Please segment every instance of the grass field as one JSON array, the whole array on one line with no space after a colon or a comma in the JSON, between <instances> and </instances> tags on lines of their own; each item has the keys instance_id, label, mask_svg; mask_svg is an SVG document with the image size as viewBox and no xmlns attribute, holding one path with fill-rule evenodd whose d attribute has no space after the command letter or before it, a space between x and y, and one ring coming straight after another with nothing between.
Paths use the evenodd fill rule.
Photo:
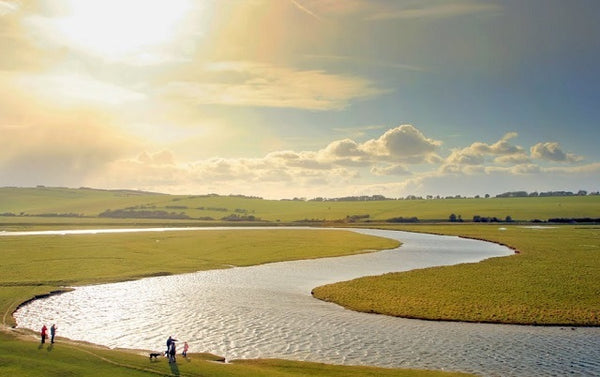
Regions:
<instances>
[{"instance_id":1,"label":"grass field","mask_svg":"<svg viewBox=\"0 0 600 377\"><path fill-rule=\"evenodd\" d=\"M517 221L544 220L555 217L600 217L600 196L541 197L521 198L490 198L415 200L351 201L330 202L273 200L228 196L189 196L156 194L126 191L115 191L84 189L44 188L0 188L0 214L13 214L18 216L0 216L0 224L29 222L33 220L17 215L70 214L95 217L106 210L157 211L188 215L191 219L208 218L219 220L229 215L248 216L270 222L290 222L306 220L344 221L351 216L367 216L362 220L381 221L397 217L415 217L423 221L446 221L452 213L469 222L474 216L495 217L503 220L508 216ZM73 222L73 218L61 219L46 217L41 222L58 221Z\"/></svg>"},{"instance_id":2,"label":"grass field","mask_svg":"<svg viewBox=\"0 0 600 377\"><path fill-rule=\"evenodd\" d=\"M26 189L0 188L0 226L0 230L20 230L164 226L249 225L241 222L199 221L196 217L220 218L232 214L251 215L266 221L249 224L283 224L305 219L326 220L338 226L349 216L369 216L357 225L457 235L484 239L505 244L520 251L516 256L490 259L481 263L427 269L362 279L315 290L319 296L361 310L420 318L517 323L599 325L600 229L593 226L563 226L541 229L505 224L436 224L394 225L379 221L394 217L417 217L421 220L447 220L451 212L469 221L474 215L522 220L577 217L598 217L600 213L600 196L572 197L460 199L428 200L392 200L368 202L329 202L275 201L235 197L199 196L180 196L124 191L45 188ZM167 363L149 363L148 359L130 351L107 350L89 345L64 341L52 348L39 348L33 335L5 326L13 324L11 314L18 304L32 297L69 285L104 282L205 269L352 253L364 250L393 247L395 242L343 232L328 233L315 230L305 233L288 230L274 234L267 230L235 232L243 237L231 237L225 232L212 230L199 237L187 232L176 232L78 236L0 237L0 307L3 324L0 328L0 375L31 376L63 375L82 376L133 376L138 375L239 376L452 376L441 372L396 370L336 366L275 360L253 360L230 364L213 363L207 355L193 355L190 362L178 363L178 370L170 368ZM98 218L104 210L127 209L146 209L182 212L194 218L183 220ZM44 214L76 214L80 216L31 216ZM181 257L168 259L169 251Z\"/></svg>"},{"instance_id":3,"label":"grass field","mask_svg":"<svg viewBox=\"0 0 600 377\"><path fill-rule=\"evenodd\" d=\"M581 325L600 326L600 228L593 226L534 227L462 224L464 225L436 225L402 226L404 230L454 235L484 239L504 244L520 251L515 256L488 259L482 262L446 267L438 267L357 279L347 282L342 282L314 289L314 296L356 310L413 318L521 324L566 325Z\"/></svg>"}]
</instances>

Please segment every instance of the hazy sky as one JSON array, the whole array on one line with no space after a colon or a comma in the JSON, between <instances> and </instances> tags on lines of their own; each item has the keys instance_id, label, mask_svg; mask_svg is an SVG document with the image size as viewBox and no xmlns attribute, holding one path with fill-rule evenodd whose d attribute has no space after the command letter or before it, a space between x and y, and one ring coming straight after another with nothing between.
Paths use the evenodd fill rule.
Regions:
<instances>
[{"instance_id":1,"label":"hazy sky","mask_svg":"<svg viewBox=\"0 0 600 377\"><path fill-rule=\"evenodd\" d=\"M324 197L379 194L394 198L409 195L494 195L505 191L600 190L600 0L521 0L489 1L465 0L70 0L24 1L0 0L0 186L53 186L139 189L178 194L245 194L267 198Z\"/></svg>"}]
</instances>

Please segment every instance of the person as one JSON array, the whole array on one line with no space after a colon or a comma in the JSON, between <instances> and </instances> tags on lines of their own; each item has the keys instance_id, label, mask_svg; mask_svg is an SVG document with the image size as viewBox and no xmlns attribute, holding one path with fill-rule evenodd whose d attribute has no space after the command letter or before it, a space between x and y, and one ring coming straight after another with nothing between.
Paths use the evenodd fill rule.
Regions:
<instances>
[{"instance_id":1,"label":"person","mask_svg":"<svg viewBox=\"0 0 600 377\"><path fill-rule=\"evenodd\" d=\"M52 345L54 343L56 332L57 326L54 324L53 324L50 329L51 341Z\"/></svg>"},{"instance_id":2,"label":"person","mask_svg":"<svg viewBox=\"0 0 600 377\"><path fill-rule=\"evenodd\" d=\"M187 352L189 348L189 346L187 342L184 342L182 355L185 357L187 357Z\"/></svg>"},{"instance_id":3,"label":"person","mask_svg":"<svg viewBox=\"0 0 600 377\"><path fill-rule=\"evenodd\" d=\"M169 336L169 337L166 342L167 350L165 351L165 355L169 355L170 349L172 344L177 340L171 337L173 336Z\"/></svg>"},{"instance_id":4,"label":"person","mask_svg":"<svg viewBox=\"0 0 600 377\"><path fill-rule=\"evenodd\" d=\"M44 345L47 334L47 328L45 324L44 324L41 329L41 343Z\"/></svg>"},{"instance_id":5,"label":"person","mask_svg":"<svg viewBox=\"0 0 600 377\"><path fill-rule=\"evenodd\" d=\"M175 340L173 340L170 345L169 354L169 363L173 362L174 364L176 361L176 345Z\"/></svg>"}]
</instances>

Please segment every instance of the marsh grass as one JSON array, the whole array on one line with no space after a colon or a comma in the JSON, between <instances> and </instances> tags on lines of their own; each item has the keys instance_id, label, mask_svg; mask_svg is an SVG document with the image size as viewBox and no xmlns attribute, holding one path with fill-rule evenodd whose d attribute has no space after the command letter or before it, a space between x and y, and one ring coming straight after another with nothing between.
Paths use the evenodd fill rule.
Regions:
<instances>
[{"instance_id":1,"label":"marsh grass","mask_svg":"<svg viewBox=\"0 0 600 377\"><path fill-rule=\"evenodd\" d=\"M401 227L407 230L445 234L484 239L504 244L518 250L518 254L508 257L492 258L481 262L445 267L438 267L357 279L320 287L313 290L315 297L336 303L358 311L373 312L402 317L441 320L526 324L599 326L600 320L600 228L591 226L587 227L564 226L540 228L488 225L462 225L458 226L425 226Z\"/></svg>"}]
</instances>

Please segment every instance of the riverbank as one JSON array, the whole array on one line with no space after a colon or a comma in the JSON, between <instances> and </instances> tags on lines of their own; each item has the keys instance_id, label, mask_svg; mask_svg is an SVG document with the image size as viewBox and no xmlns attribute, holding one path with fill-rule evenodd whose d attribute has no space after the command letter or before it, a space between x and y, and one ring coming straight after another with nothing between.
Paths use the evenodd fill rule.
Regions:
<instances>
[{"instance_id":1,"label":"riverbank","mask_svg":"<svg viewBox=\"0 0 600 377\"><path fill-rule=\"evenodd\" d=\"M221 358L215 355L192 353L186 358L179 356L177 364L170 364L163 358L156 361L150 361L148 356L139 350L112 350L82 342L74 342L59 337L54 345L47 344L42 347L33 334L14 334L14 328L8 331L0 331L0 374L14 376L44 377L50 375L71 375L129 377L172 376L272 377L317 375L327 377L347 376L352 377L465 377L471 374L438 371L408 370L352 366L342 366L281 360L242 360L225 363L218 362Z\"/></svg>"},{"instance_id":2,"label":"riverbank","mask_svg":"<svg viewBox=\"0 0 600 377\"><path fill-rule=\"evenodd\" d=\"M438 267L373 277L366 277L315 288L314 297L341 305L352 310L410 318L433 320L532 325L573 326L600 326L600 304L598 300L600 281L600 228L593 226L526 227L520 226L501 226L496 225L435 225L387 226L381 228L460 236L486 240L507 246L518 252L510 258L493 258L479 263L445 267Z\"/></svg>"},{"instance_id":3,"label":"riverbank","mask_svg":"<svg viewBox=\"0 0 600 377\"><path fill-rule=\"evenodd\" d=\"M226 232L196 232L194 237L181 233L99 235L89 236L78 235L76 239L62 236L38 236L31 238L2 237L3 263L0 267L0 305L3 315L3 329L0 333L0 375L46 376L50 371L56 374L79 373L88 376L149 376L153 375L224 376L301 376L317 374L324 376L463 376L467 374L430 371L341 366L280 360L245 360L225 364L207 360L203 356L192 354L189 360L182 360L176 366L160 361L151 363L147 357L135 352L123 350L111 350L83 342L73 342L59 337L57 344L41 346L35 333L12 328L14 324L11 314L20 304L33 297L57 290L62 286L127 280L159 274L173 274L202 269L219 268L236 263L240 265L265 263L278 260L315 258L327 256L361 253L367 250L387 249L399 245L395 241L348 232L315 230L302 232L283 230L272 232L261 230L236 233L233 238ZM200 256L196 255L199 246L210 251Z\"/></svg>"}]
</instances>

